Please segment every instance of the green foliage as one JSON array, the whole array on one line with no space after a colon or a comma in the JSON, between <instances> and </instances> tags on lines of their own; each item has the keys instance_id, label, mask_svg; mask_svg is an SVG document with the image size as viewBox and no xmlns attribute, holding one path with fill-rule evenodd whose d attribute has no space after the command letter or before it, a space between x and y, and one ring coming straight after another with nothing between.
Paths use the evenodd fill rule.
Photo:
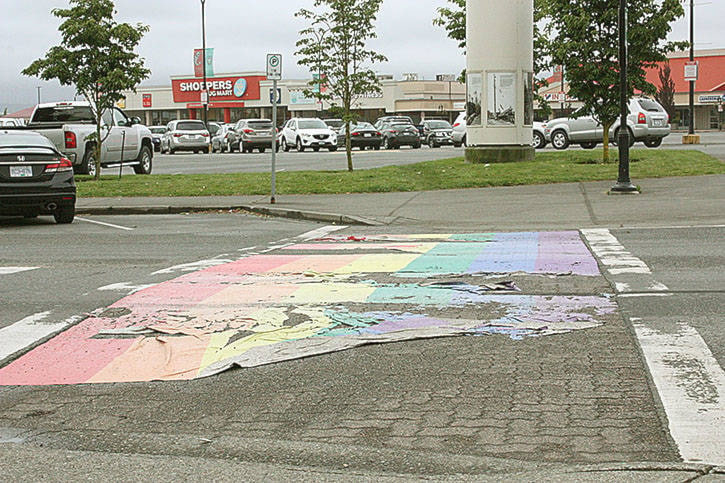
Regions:
<instances>
[{"instance_id":1,"label":"green foliage","mask_svg":"<svg viewBox=\"0 0 725 483\"><path fill-rule=\"evenodd\" d=\"M619 95L620 89L618 5L610 0L546 0L550 49L553 65L564 65L571 95L585 104L579 115L591 113L603 126L605 135L620 114ZM665 61L667 53L684 46L682 42L665 42L673 21L685 14L678 0L628 0L628 30L629 59L627 92L631 98L636 90L654 96L656 88L646 80L646 71L658 62ZM604 160L608 160L608 143L605 137Z\"/></svg>"},{"instance_id":2,"label":"green foliage","mask_svg":"<svg viewBox=\"0 0 725 483\"><path fill-rule=\"evenodd\" d=\"M61 45L51 47L44 58L35 61L21 72L25 75L38 77L44 80L57 79L61 85L72 86L90 102L97 125L96 137L99 141L96 146L97 175L100 175L101 144L108 133L101 134L101 114L121 99L123 90L135 90L136 86L151 74L134 50L150 27L140 24L132 25L125 23L119 24L113 18L116 12L113 0L70 0L70 9L53 9L53 15L63 20L59 28L62 37Z\"/></svg>"},{"instance_id":3,"label":"green foliage","mask_svg":"<svg viewBox=\"0 0 725 483\"><path fill-rule=\"evenodd\" d=\"M299 57L298 63L309 68L319 78L310 83L312 95L321 100L341 100L341 117L346 124L349 132L350 123L356 119L352 111L356 100L365 94L381 92L380 83L371 67L373 64L387 61L386 57L366 47L367 41L377 37L374 25L382 0L314 0L315 11L304 9L299 10L295 15L309 21L310 26L300 32L301 39L297 43L298 51L294 53ZM348 170L353 171L350 141L348 136L346 144Z\"/></svg>"}]
</instances>

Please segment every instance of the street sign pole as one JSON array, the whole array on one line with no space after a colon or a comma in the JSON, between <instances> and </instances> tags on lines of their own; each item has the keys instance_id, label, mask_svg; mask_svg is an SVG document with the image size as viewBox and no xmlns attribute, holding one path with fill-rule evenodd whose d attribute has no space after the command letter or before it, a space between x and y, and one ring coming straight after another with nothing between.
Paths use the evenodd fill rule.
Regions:
<instances>
[{"instance_id":1,"label":"street sign pole","mask_svg":"<svg viewBox=\"0 0 725 483\"><path fill-rule=\"evenodd\" d=\"M281 54L267 54L267 79L273 81L273 87L271 93L272 114L273 134L272 142L271 185L271 197L270 204L276 204L276 164L277 142L277 108L279 100L278 98L277 83L281 79L282 69L282 58Z\"/></svg>"},{"instance_id":2,"label":"street sign pole","mask_svg":"<svg viewBox=\"0 0 725 483\"><path fill-rule=\"evenodd\" d=\"M271 204L276 204L276 156L277 134L277 102L278 104L277 85L276 77L273 81L272 120L273 129L272 152L271 195Z\"/></svg>"}]
</instances>

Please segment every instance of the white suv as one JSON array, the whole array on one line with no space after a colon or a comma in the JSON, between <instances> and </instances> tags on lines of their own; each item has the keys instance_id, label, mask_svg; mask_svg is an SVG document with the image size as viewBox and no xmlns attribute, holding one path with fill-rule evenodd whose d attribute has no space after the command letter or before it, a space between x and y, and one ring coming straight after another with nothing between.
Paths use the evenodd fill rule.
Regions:
<instances>
[{"instance_id":1,"label":"white suv","mask_svg":"<svg viewBox=\"0 0 725 483\"><path fill-rule=\"evenodd\" d=\"M327 124L318 118L292 118L286 122L282 128L280 135L281 148L287 153L294 146L300 153L307 148L311 148L316 152L323 148L325 148L332 152L338 150L337 141L337 135Z\"/></svg>"}]
</instances>

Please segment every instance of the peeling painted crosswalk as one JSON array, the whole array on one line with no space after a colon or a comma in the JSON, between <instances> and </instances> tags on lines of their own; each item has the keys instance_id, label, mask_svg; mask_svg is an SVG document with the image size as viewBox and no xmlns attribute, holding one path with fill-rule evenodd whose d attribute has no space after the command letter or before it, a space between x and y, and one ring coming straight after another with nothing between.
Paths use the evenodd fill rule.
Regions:
<instances>
[{"instance_id":1,"label":"peeling painted crosswalk","mask_svg":"<svg viewBox=\"0 0 725 483\"><path fill-rule=\"evenodd\" d=\"M545 281L559 276L588 282L601 277L596 262L576 231L569 232L351 236L336 236L321 232L319 238L280 245L273 251L254 254L235 261L221 261L160 284L135 291L112 306L74 326L0 370L0 384L34 385L192 379L211 375L235 366L248 367L353 348L361 345L434 337L503 334L512 338L537 337L595 328L616 316L616 305L610 296L598 294L523 293L514 280L527 284L532 277Z\"/></svg>"}]
</instances>

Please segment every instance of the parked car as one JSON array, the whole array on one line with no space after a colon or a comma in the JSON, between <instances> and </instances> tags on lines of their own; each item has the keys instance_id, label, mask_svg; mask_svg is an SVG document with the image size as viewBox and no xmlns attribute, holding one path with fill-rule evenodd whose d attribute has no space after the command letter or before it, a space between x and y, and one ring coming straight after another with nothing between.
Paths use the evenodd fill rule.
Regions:
<instances>
[{"instance_id":1,"label":"parked car","mask_svg":"<svg viewBox=\"0 0 725 483\"><path fill-rule=\"evenodd\" d=\"M161 143L161 139L163 135L166 130L166 126L150 126L149 129L152 135L152 141L154 152L160 152Z\"/></svg>"},{"instance_id":2,"label":"parked car","mask_svg":"<svg viewBox=\"0 0 725 483\"><path fill-rule=\"evenodd\" d=\"M383 124L380 130L382 134L382 145L384 149L398 149L402 146L406 145L416 149L421 148L421 142L418 129L411 123L403 122L391 122Z\"/></svg>"},{"instance_id":3,"label":"parked car","mask_svg":"<svg viewBox=\"0 0 725 483\"><path fill-rule=\"evenodd\" d=\"M630 136L630 146L637 142L643 142L647 147L654 148L660 146L663 138L669 135L671 128L668 115L664 108L656 101L648 98L632 98L629 103L629 114L627 118L627 125ZM546 139L557 149L565 149L571 144L578 144L587 149L592 149L603 141L603 127L591 114L578 117L561 118L548 121L546 129ZM620 120L619 117L609 130L609 139L615 145L619 136Z\"/></svg>"},{"instance_id":4,"label":"parked car","mask_svg":"<svg viewBox=\"0 0 725 483\"><path fill-rule=\"evenodd\" d=\"M374 124L374 127L379 130L382 128L383 124L393 122L414 124L412 118L408 116L384 116L378 118Z\"/></svg>"},{"instance_id":5,"label":"parked car","mask_svg":"<svg viewBox=\"0 0 725 483\"><path fill-rule=\"evenodd\" d=\"M271 120L267 119L247 119L236 122L235 129L238 135L238 147L241 152L246 153L256 149L261 153L264 153L266 149L271 149L273 139L276 129L273 125ZM275 150L279 151L280 141L278 136Z\"/></svg>"},{"instance_id":6,"label":"parked car","mask_svg":"<svg viewBox=\"0 0 725 483\"><path fill-rule=\"evenodd\" d=\"M35 217L41 215L52 215L58 224L72 223L75 215L76 191L72 162L60 152L50 140L41 134L30 131L14 131L0 130L0 216L14 216Z\"/></svg>"},{"instance_id":7,"label":"parked car","mask_svg":"<svg viewBox=\"0 0 725 483\"><path fill-rule=\"evenodd\" d=\"M453 145L456 147L466 146L466 142L467 116L466 112L460 112L454 123L452 127L452 134L451 136Z\"/></svg>"},{"instance_id":8,"label":"parked car","mask_svg":"<svg viewBox=\"0 0 725 483\"><path fill-rule=\"evenodd\" d=\"M547 124L539 122L534 122L533 125L532 142L532 146L536 149L543 149L548 144L546 138L546 128Z\"/></svg>"},{"instance_id":9,"label":"parked car","mask_svg":"<svg viewBox=\"0 0 725 483\"><path fill-rule=\"evenodd\" d=\"M374 128L372 124L365 122L360 122L355 124L351 124L350 134L351 148L359 148L360 150L371 149L379 150L382 142L382 136L381 132ZM338 137L338 147L345 147L346 139L346 126L341 126Z\"/></svg>"},{"instance_id":10,"label":"parked car","mask_svg":"<svg viewBox=\"0 0 725 483\"><path fill-rule=\"evenodd\" d=\"M309 147L318 152L321 148L325 148L331 151L336 151L338 148L336 133L321 120L317 118L292 118L285 123L281 131L281 146L284 151L288 151L294 146L300 153Z\"/></svg>"},{"instance_id":11,"label":"parked car","mask_svg":"<svg viewBox=\"0 0 725 483\"><path fill-rule=\"evenodd\" d=\"M334 131L339 134L341 128L342 128L345 123L342 119L323 119L323 122Z\"/></svg>"},{"instance_id":12,"label":"parked car","mask_svg":"<svg viewBox=\"0 0 725 483\"><path fill-rule=\"evenodd\" d=\"M69 101L41 104L36 106L27 125L8 129L31 130L39 133L51 140L57 150L73 163L74 171L79 174L96 175L96 121L91 109L91 103L84 101ZM122 110L114 107L103 112L101 119L101 133L106 138L102 144L101 167L131 166L137 174L150 174L152 169L153 145L151 131L140 123L140 119L133 117L129 118Z\"/></svg>"},{"instance_id":13,"label":"parked car","mask_svg":"<svg viewBox=\"0 0 725 483\"><path fill-rule=\"evenodd\" d=\"M236 132L234 124L223 124L211 138L212 152L219 152L223 153L226 152L233 153L239 146L239 138Z\"/></svg>"},{"instance_id":14,"label":"parked car","mask_svg":"<svg viewBox=\"0 0 725 483\"><path fill-rule=\"evenodd\" d=\"M196 153L207 152L210 141L210 134L202 120L175 120L168 123L166 130L162 137L161 144L161 153L173 154L178 151L192 151Z\"/></svg>"},{"instance_id":15,"label":"parked car","mask_svg":"<svg viewBox=\"0 0 725 483\"><path fill-rule=\"evenodd\" d=\"M0 127L7 127L24 126L25 124L24 120L23 119L15 118L0 118Z\"/></svg>"},{"instance_id":16,"label":"parked car","mask_svg":"<svg viewBox=\"0 0 725 483\"><path fill-rule=\"evenodd\" d=\"M453 145L452 134L453 129L450 123L444 120L426 120L421 123L421 127L420 129L422 142L432 148L437 148L444 145Z\"/></svg>"}]
</instances>

